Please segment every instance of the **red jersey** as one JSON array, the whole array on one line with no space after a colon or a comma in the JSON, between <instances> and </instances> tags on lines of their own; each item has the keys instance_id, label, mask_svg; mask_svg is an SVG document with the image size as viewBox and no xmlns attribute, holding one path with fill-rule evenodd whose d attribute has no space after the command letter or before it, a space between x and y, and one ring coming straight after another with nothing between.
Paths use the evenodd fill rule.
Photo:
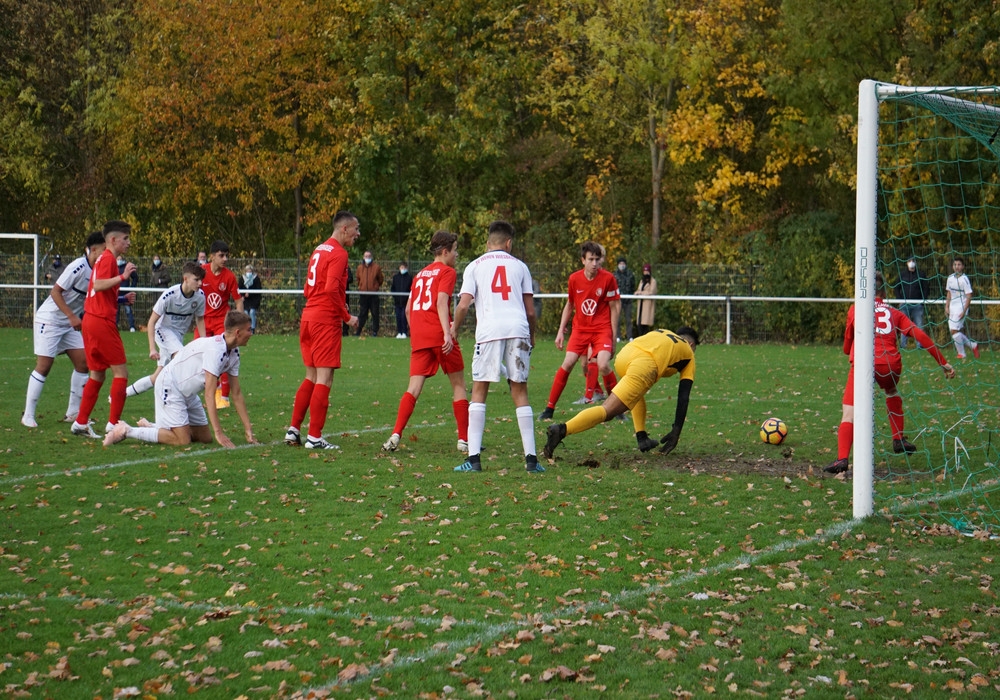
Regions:
<instances>
[{"instance_id":1,"label":"red jersey","mask_svg":"<svg viewBox=\"0 0 1000 700\"><path fill-rule=\"evenodd\" d=\"M120 280L116 256L111 250L106 248L99 257L94 266L91 276L87 295L84 305L84 313L94 318L103 318L117 325L118 303L118 295ZM117 278L119 282L112 287L102 291L94 291L94 281L100 279L108 279Z\"/></svg>"},{"instance_id":2,"label":"red jersey","mask_svg":"<svg viewBox=\"0 0 1000 700\"><path fill-rule=\"evenodd\" d=\"M235 274L227 268L221 268L218 276L212 272L211 262L202 266L206 273L201 286L206 298L205 319L206 330L211 334L221 334L224 330L224 323L226 315L230 308L228 301L241 299Z\"/></svg>"},{"instance_id":3,"label":"red jersey","mask_svg":"<svg viewBox=\"0 0 1000 700\"><path fill-rule=\"evenodd\" d=\"M569 301L573 304L575 312L572 322L573 331L603 331L611 328L610 302L619 297L619 288L614 275L604 269L599 269L593 280L588 280L583 270L579 270L569 275L568 288Z\"/></svg>"},{"instance_id":4,"label":"red jersey","mask_svg":"<svg viewBox=\"0 0 1000 700\"><path fill-rule=\"evenodd\" d=\"M410 311L411 349L416 350L433 347L440 348L444 343L444 334L438 314L437 303L439 295L443 293L451 297L456 284L457 274L455 269L442 262L434 262L421 270L413 280L408 302ZM451 321L451 311L449 302L448 320Z\"/></svg>"},{"instance_id":5,"label":"red jersey","mask_svg":"<svg viewBox=\"0 0 1000 700\"><path fill-rule=\"evenodd\" d=\"M304 287L306 303L302 316L302 321L313 321L332 324L346 322L350 319L351 315L347 305L346 292L348 277L348 254L343 245L332 237L315 248L309 261L306 281Z\"/></svg>"},{"instance_id":6,"label":"red jersey","mask_svg":"<svg viewBox=\"0 0 1000 700\"><path fill-rule=\"evenodd\" d=\"M876 298L874 316L874 365L896 367L901 366L901 357L899 353L897 331L914 339L920 347L927 350L943 366L946 361L927 334L911 322L909 318L898 309L886 304L881 298ZM855 307L852 303L847 315L843 351L850 356L850 362L854 363Z\"/></svg>"}]
</instances>

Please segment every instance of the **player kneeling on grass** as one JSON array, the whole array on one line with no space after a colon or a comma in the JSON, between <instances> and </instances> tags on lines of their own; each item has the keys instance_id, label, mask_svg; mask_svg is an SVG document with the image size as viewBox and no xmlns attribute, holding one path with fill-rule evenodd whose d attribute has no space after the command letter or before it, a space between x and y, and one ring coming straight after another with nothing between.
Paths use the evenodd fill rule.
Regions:
<instances>
[{"instance_id":1,"label":"player kneeling on grass","mask_svg":"<svg viewBox=\"0 0 1000 700\"><path fill-rule=\"evenodd\" d=\"M555 449L567 435L583 432L630 410L640 451L645 452L662 443L660 451L667 455L676 447L685 420L695 373L694 352L699 340L698 334L694 329L685 326L675 331L661 329L639 337L627 344L618 354L615 361L615 371L620 378L603 404L586 409L565 423L550 425L547 432L547 441L543 451L545 457L551 459ZM658 380L679 373L680 381L674 423L671 431L658 442L648 437L645 427L647 411L644 396Z\"/></svg>"},{"instance_id":2,"label":"player kneeling on grass","mask_svg":"<svg viewBox=\"0 0 1000 700\"><path fill-rule=\"evenodd\" d=\"M149 358L157 361L157 367L153 374L141 378L127 388L126 395L131 397L152 389L161 371L184 346L183 339L194 321L200 338L206 336L205 317L206 299L201 287L206 271L194 261L188 261L182 267L182 282L164 291L154 305L147 326L149 341Z\"/></svg>"},{"instance_id":3,"label":"player kneeling on grass","mask_svg":"<svg viewBox=\"0 0 1000 700\"><path fill-rule=\"evenodd\" d=\"M195 339L183 348L160 373L154 386L155 400L155 424L140 419L139 427L133 427L120 420L105 437L104 445L108 446L121 441L127 437L148 442L175 445L186 445L192 442L211 443L214 439L223 447L232 448L235 444L223 433L215 401L207 401L207 414L199 396L201 392L212 398L221 374L226 373L230 376L231 400L244 426L246 442L256 444L239 381L240 347L246 346L252 336L250 316L242 311L231 311L226 315L223 334Z\"/></svg>"},{"instance_id":4,"label":"player kneeling on grass","mask_svg":"<svg viewBox=\"0 0 1000 700\"><path fill-rule=\"evenodd\" d=\"M910 454L918 449L905 438L903 403L897 387L902 371L902 359L899 351L897 331L914 339L917 344L928 352L942 368L947 379L955 377L955 371L935 346L933 340L898 309L885 304L883 287L884 281L881 272L875 273L874 343L874 369L876 382L884 391L892 438L892 449L895 454ZM849 457L853 442L854 418L854 371L855 305L848 309L843 350L850 358L850 368L843 396L842 419L838 429L838 459L823 469L828 473L836 474L847 472L849 468Z\"/></svg>"}]
</instances>

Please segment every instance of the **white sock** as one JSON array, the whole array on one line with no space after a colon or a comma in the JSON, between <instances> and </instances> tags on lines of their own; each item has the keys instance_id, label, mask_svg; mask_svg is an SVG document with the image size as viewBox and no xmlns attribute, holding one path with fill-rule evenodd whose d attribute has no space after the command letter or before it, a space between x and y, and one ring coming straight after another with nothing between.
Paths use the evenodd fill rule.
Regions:
<instances>
[{"instance_id":1,"label":"white sock","mask_svg":"<svg viewBox=\"0 0 1000 700\"><path fill-rule=\"evenodd\" d=\"M531 406L522 406L516 408L517 421L520 432L525 455L536 455L533 411Z\"/></svg>"},{"instance_id":2,"label":"white sock","mask_svg":"<svg viewBox=\"0 0 1000 700\"><path fill-rule=\"evenodd\" d=\"M151 376L144 376L126 388L126 397L132 397L149 390L153 388L153 383L151 380Z\"/></svg>"},{"instance_id":3,"label":"white sock","mask_svg":"<svg viewBox=\"0 0 1000 700\"><path fill-rule=\"evenodd\" d=\"M74 417L78 415L82 397L83 390L89 376L87 372L80 373L74 370L71 376L69 400L67 408L66 415Z\"/></svg>"},{"instance_id":4,"label":"white sock","mask_svg":"<svg viewBox=\"0 0 1000 700\"><path fill-rule=\"evenodd\" d=\"M151 443L158 443L158 433L159 429L156 427L131 427L127 433L127 437Z\"/></svg>"},{"instance_id":5,"label":"white sock","mask_svg":"<svg viewBox=\"0 0 1000 700\"><path fill-rule=\"evenodd\" d=\"M481 451L486 419L486 403L469 403L469 440L468 438L469 455L478 455Z\"/></svg>"},{"instance_id":6,"label":"white sock","mask_svg":"<svg viewBox=\"0 0 1000 700\"><path fill-rule=\"evenodd\" d=\"M46 377L33 370L30 375L27 389L24 416L34 419L36 407L46 380Z\"/></svg>"},{"instance_id":7,"label":"white sock","mask_svg":"<svg viewBox=\"0 0 1000 700\"><path fill-rule=\"evenodd\" d=\"M959 332L953 334L953 339L956 349L958 355L962 356L965 354L964 350L964 346L966 337L963 333Z\"/></svg>"}]
</instances>

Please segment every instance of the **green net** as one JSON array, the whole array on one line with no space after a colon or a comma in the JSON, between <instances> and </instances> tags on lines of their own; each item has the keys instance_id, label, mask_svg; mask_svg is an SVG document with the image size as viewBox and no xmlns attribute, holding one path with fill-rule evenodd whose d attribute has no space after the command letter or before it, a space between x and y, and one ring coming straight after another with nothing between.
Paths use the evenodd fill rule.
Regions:
<instances>
[{"instance_id":1,"label":"green net","mask_svg":"<svg viewBox=\"0 0 1000 700\"><path fill-rule=\"evenodd\" d=\"M908 316L923 311L923 327L957 371L957 377L949 382L931 356L912 342L903 351L904 370L900 384L905 420L905 434L918 450L912 454L894 454L886 408L880 392L876 392L875 436L875 506L885 511L906 513L933 524L946 523L968 534L1000 535L1000 380L997 363L1000 317L997 252L1000 248L1000 89L994 87L937 89L916 92L907 88L880 92L878 169L879 185L878 244L881 268L892 291L887 296L904 299L902 281L923 286L927 303L901 306ZM974 357L971 343L964 344L965 359L961 359L950 330L944 302L947 282L955 256L961 256L974 294L962 332L978 345L979 358ZM907 267L910 260L916 263L916 274Z\"/></svg>"}]
</instances>

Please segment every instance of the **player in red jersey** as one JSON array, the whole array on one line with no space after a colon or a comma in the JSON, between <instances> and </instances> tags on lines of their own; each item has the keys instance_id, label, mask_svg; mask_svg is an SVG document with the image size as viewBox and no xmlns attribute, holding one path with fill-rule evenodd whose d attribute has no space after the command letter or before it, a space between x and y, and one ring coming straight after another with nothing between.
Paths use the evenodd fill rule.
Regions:
<instances>
[{"instance_id":1,"label":"player in red jersey","mask_svg":"<svg viewBox=\"0 0 1000 700\"><path fill-rule=\"evenodd\" d=\"M571 371L581 355L586 355L590 346L595 353L600 374L604 377L605 387L609 395L617 381L610 364L615 347L615 333L620 312L620 301L617 283L613 275L601 268L603 253L600 245L589 240L580 247L583 269L570 274L568 285L568 298L563 310L555 343L558 349L563 350L565 330L573 311L573 326L564 361L556 373L546 407L540 415L541 420L552 419L555 406L567 383Z\"/></svg>"},{"instance_id":2,"label":"player in red jersey","mask_svg":"<svg viewBox=\"0 0 1000 700\"><path fill-rule=\"evenodd\" d=\"M243 311L243 299L239 291L237 278L233 272L228 269L229 247L225 241L217 240L211 244L208 262L202 265L205 273L201 288L205 296L206 302L204 322L207 336L223 335L225 331L225 319L230 307L230 299L234 302L236 310ZM228 373L223 373L214 397L216 408L227 408L230 404L230 389ZM196 327L195 338L201 337Z\"/></svg>"},{"instance_id":3,"label":"player in red jersey","mask_svg":"<svg viewBox=\"0 0 1000 700\"><path fill-rule=\"evenodd\" d=\"M124 221L114 220L104 224L105 249L94 265L86 298L81 329L89 374L88 379L84 387L79 412L71 428L72 433L95 438L99 437L91 427L90 414L95 405L108 368L112 369L113 379L110 392L111 408L105 433L110 431L119 420L125 403L128 373L124 348L117 326L117 318L119 301L130 304L134 302L136 292L130 292L120 300L118 292L121 284L137 269L133 262L128 262L120 273L116 257L125 254L130 245L131 226Z\"/></svg>"},{"instance_id":4,"label":"player in red jersey","mask_svg":"<svg viewBox=\"0 0 1000 700\"><path fill-rule=\"evenodd\" d=\"M351 315L347 305L348 255L346 247L352 246L361 235L357 217L348 211L338 211L334 217L332 236L316 248L310 258L304 290L306 304L302 314L300 328L300 348L307 374L295 395L291 424L285 435L286 445L302 445L300 431L306 412L311 414L305 445L306 449L340 449L337 445L328 442L321 437L327 414L334 370L341 366L342 327L345 322L352 328L358 328L358 318Z\"/></svg>"},{"instance_id":5,"label":"player in red jersey","mask_svg":"<svg viewBox=\"0 0 1000 700\"><path fill-rule=\"evenodd\" d=\"M919 346L927 350L943 369L947 379L955 377L955 371L935 346L933 340L898 309L885 304L882 296L883 276L877 272L875 276L875 286L876 294L874 320L874 362L875 380L886 394L886 404L892 436L892 448L894 453L913 453L917 448L904 437L904 416L902 400L897 387L902 370L902 361L898 346L898 332L914 339ZM848 310L843 347L844 353L849 355L851 364L843 396L842 419L838 431L838 458L823 470L829 473L837 474L848 470L848 459L853 443L854 413L854 369L855 305Z\"/></svg>"},{"instance_id":6,"label":"player in red jersey","mask_svg":"<svg viewBox=\"0 0 1000 700\"><path fill-rule=\"evenodd\" d=\"M437 231L430 244L435 261L418 273L413 280L406 308L406 315L411 333L411 352L409 385L401 398L393 432L381 448L385 451L395 451L427 378L435 375L440 367L447 375L453 390L453 409L458 431L458 451L468 453L469 408L464 377L464 360L459 346L451 331L451 301L457 277L455 267L458 255L457 234L445 231Z\"/></svg>"}]
</instances>

